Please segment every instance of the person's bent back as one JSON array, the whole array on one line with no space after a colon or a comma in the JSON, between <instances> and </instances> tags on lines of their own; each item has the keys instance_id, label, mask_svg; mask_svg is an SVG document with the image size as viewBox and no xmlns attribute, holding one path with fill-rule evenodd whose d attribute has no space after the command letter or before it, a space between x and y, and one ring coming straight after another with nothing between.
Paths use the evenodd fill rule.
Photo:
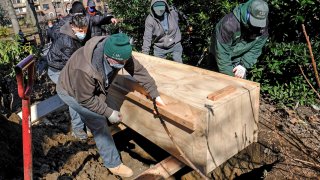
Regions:
<instances>
[{"instance_id":1,"label":"person's bent back","mask_svg":"<svg viewBox=\"0 0 320 180\"><path fill-rule=\"evenodd\" d=\"M256 62L258 58L262 53L262 49L266 42L268 37L268 14L269 10L268 5L264 0L250 0L249 1L236 7L232 12L224 16L217 24L212 39L210 52L213 57L213 64L217 67L219 72L232 76L241 78L245 78L246 76L247 69L252 67Z\"/></svg>"}]
</instances>

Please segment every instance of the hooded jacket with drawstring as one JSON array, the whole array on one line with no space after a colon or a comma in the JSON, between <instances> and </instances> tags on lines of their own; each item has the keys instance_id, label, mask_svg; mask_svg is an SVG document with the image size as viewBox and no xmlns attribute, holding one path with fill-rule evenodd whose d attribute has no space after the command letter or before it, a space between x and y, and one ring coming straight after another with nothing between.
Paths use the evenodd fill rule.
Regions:
<instances>
[{"instance_id":1,"label":"hooded jacket with drawstring","mask_svg":"<svg viewBox=\"0 0 320 180\"><path fill-rule=\"evenodd\" d=\"M253 0L249 0L247 3L241 4L235 8L232 12L224 16L218 23L215 28L215 32L212 37L211 50L215 58L216 64L220 72L234 77L233 68L238 65L240 65L246 68L250 68L257 62L257 58L261 55L262 49L266 42L268 37L268 20L265 28L259 28L253 27L249 24L247 16L248 9L252 1Z\"/></svg>"},{"instance_id":2,"label":"hooded jacket with drawstring","mask_svg":"<svg viewBox=\"0 0 320 180\"><path fill-rule=\"evenodd\" d=\"M152 0L150 8L150 13L147 17L145 21L145 29L143 39L142 53L149 54L150 49L152 42L152 38L155 37L154 42L153 40L154 45L162 49L168 49L172 47L181 41L181 33L178 24L179 20L179 16L176 10L174 9L169 7L169 6L166 1L167 0ZM167 34L164 30L161 24L159 19L156 16L152 8L153 4L159 1L161 1L165 3L166 7L166 11L164 12L168 14L168 26L169 28Z\"/></svg>"},{"instance_id":3,"label":"hooded jacket with drawstring","mask_svg":"<svg viewBox=\"0 0 320 180\"><path fill-rule=\"evenodd\" d=\"M65 65L73 53L82 46L83 41L79 40L76 36L70 24L69 23L65 23L60 29L60 34L58 38L54 41L49 50L47 56L48 65L50 69L56 72L62 70L62 69Z\"/></svg>"},{"instance_id":4,"label":"hooded jacket with drawstring","mask_svg":"<svg viewBox=\"0 0 320 180\"><path fill-rule=\"evenodd\" d=\"M113 111L106 102L107 91L116 75L117 75L119 70L110 67L109 63L105 63L103 49L105 42L108 37L98 36L90 39L85 45L85 46L77 50L71 57L64 68L60 73L57 85L57 91L65 91L77 101L82 106L96 113L106 117L110 117ZM156 98L159 94L154 79L150 76L148 72L138 61L131 57L125 64L124 68L146 91L152 98Z\"/></svg>"}]
</instances>

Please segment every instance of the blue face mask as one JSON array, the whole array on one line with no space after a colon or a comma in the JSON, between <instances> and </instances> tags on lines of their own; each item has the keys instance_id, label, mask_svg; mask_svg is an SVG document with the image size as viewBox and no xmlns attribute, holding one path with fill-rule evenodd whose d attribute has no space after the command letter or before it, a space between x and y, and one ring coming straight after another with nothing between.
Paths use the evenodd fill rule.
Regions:
<instances>
[{"instance_id":1,"label":"blue face mask","mask_svg":"<svg viewBox=\"0 0 320 180\"><path fill-rule=\"evenodd\" d=\"M76 32L75 34L79 40L83 40L86 36L86 34L84 33Z\"/></svg>"},{"instance_id":2,"label":"blue face mask","mask_svg":"<svg viewBox=\"0 0 320 180\"><path fill-rule=\"evenodd\" d=\"M95 7L89 7L89 11L92 12L96 11L95 10Z\"/></svg>"}]
</instances>

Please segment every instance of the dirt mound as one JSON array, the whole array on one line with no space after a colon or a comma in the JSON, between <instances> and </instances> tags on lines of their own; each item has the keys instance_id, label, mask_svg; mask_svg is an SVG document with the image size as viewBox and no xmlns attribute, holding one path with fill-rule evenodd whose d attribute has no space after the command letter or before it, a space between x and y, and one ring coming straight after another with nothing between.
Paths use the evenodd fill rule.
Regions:
<instances>
[{"instance_id":1,"label":"dirt mound","mask_svg":"<svg viewBox=\"0 0 320 180\"><path fill-rule=\"evenodd\" d=\"M0 114L0 150L0 179L10 179L19 178L23 177L23 171L22 166L23 162L22 149L22 138L21 133L22 129L20 125L16 121L8 120L7 118Z\"/></svg>"}]
</instances>

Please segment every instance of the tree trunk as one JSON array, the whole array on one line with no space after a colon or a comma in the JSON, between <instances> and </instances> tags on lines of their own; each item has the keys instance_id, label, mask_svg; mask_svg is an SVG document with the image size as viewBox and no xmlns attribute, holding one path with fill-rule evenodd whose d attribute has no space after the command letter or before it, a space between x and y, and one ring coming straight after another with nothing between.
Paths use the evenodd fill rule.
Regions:
<instances>
[{"instance_id":1,"label":"tree trunk","mask_svg":"<svg viewBox=\"0 0 320 180\"><path fill-rule=\"evenodd\" d=\"M26 5L27 13L31 21L33 27L36 27L37 25L36 14L37 13L33 12L30 2L29 4L29 0L27 0L25 1Z\"/></svg>"},{"instance_id":2,"label":"tree trunk","mask_svg":"<svg viewBox=\"0 0 320 180\"><path fill-rule=\"evenodd\" d=\"M33 2L30 3L29 0L26 0L26 5L28 14L30 15L32 24L36 31L38 32L40 40L41 46L45 45L44 44L44 40L42 36L41 30L38 20L35 8Z\"/></svg>"},{"instance_id":3,"label":"tree trunk","mask_svg":"<svg viewBox=\"0 0 320 180\"><path fill-rule=\"evenodd\" d=\"M20 26L17 19L13 5L11 1L12 0L5 0L7 6L5 6L9 9L7 9L9 14L9 18L10 17L13 28L15 34L19 34L18 33L20 29Z\"/></svg>"}]
</instances>

